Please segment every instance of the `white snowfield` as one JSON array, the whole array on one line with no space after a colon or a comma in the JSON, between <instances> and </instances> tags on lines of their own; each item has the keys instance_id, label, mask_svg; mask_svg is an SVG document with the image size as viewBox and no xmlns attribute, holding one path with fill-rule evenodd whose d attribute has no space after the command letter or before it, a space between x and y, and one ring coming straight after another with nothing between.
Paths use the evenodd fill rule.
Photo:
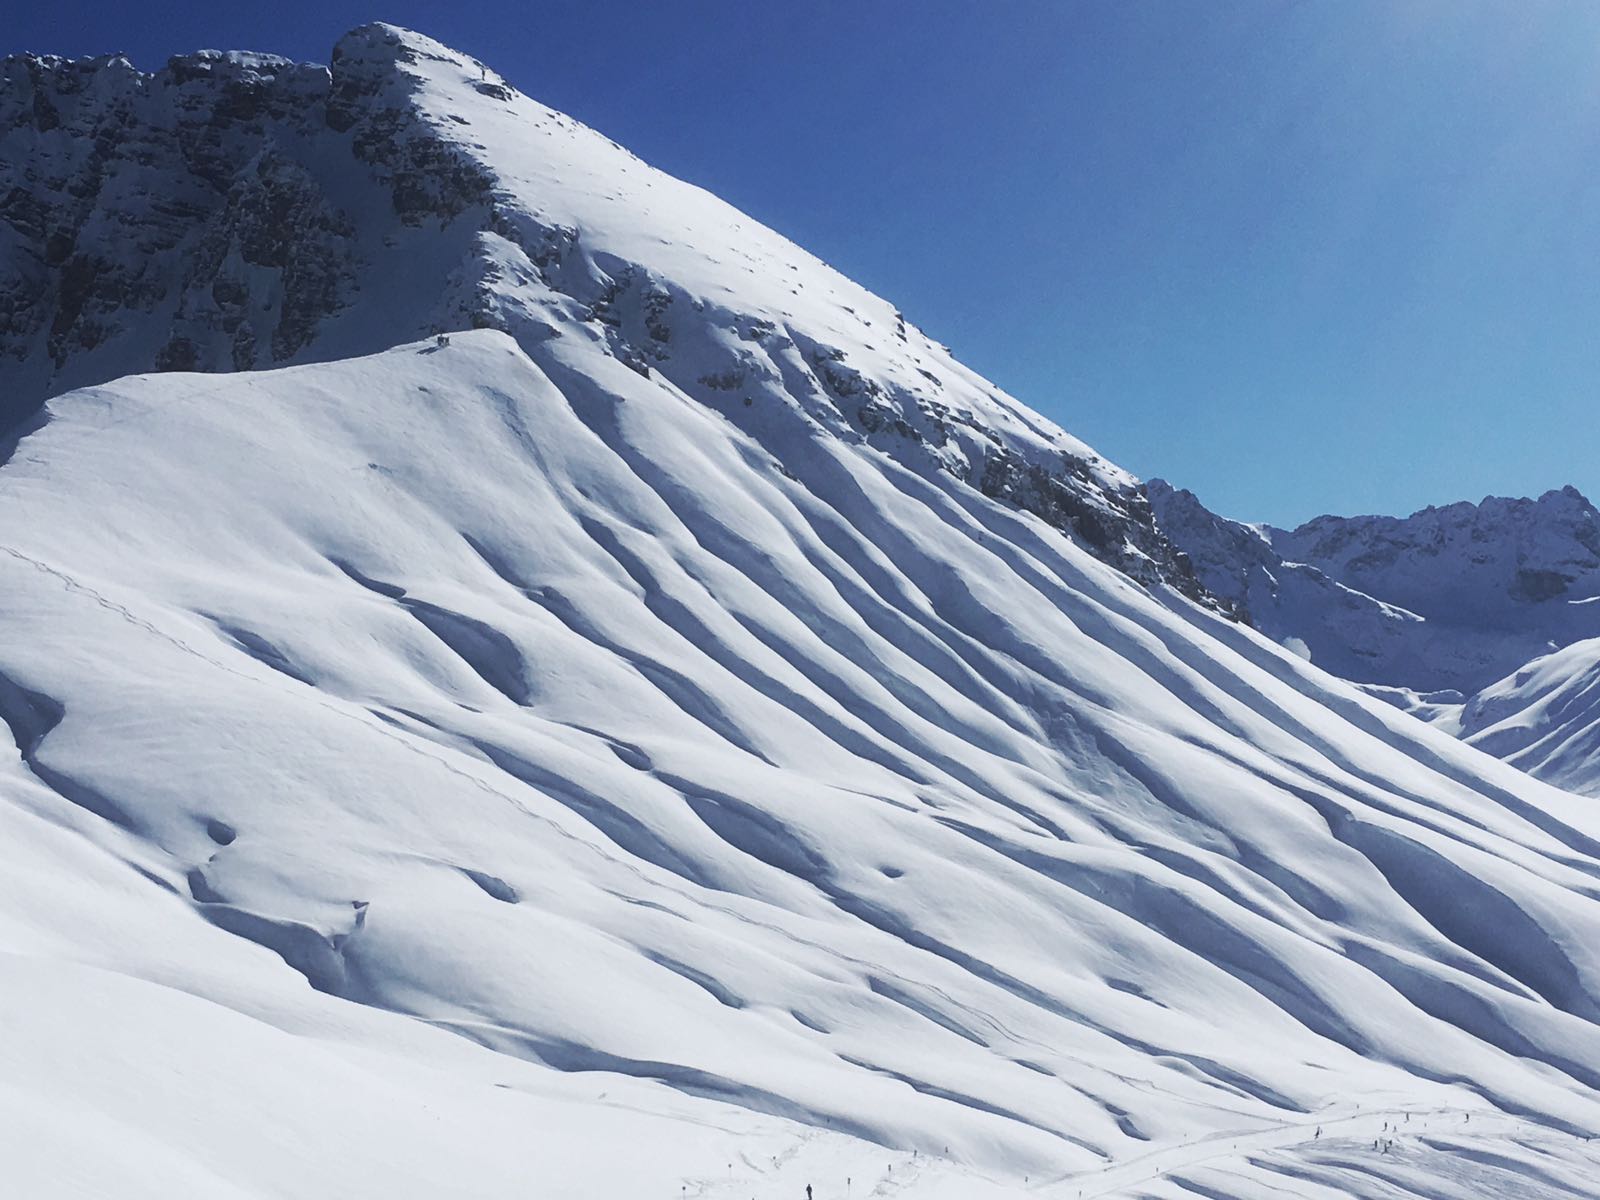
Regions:
<instances>
[{"instance_id":1,"label":"white snowfield","mask_svg":"<svg viewBox=\"0 0 1600 1200\"><path fill-rule=\"evenodd\" d=\"M778 463L724 419L588 348L559 388L506 335L482 330L348 362L245 375L142 377L60 398L1 470L4 713L19 745L6 798L6 1054L8 1167L44 1193L85 1194L132 1173L169 1192L215 1179L245 1195L477 1195L504 1186L592 1195L797 1186L796 1160L829 1186L915 1170L918 1189L1075 1179L1170 1146L1201 1144L1270 1195L1321 1169L1303 1135L1351 1107L1512 1113L1523 1159L1579 1173L1596 1121L1599 822L1583 804L1352 692L1222 619L1183 618L1033 518L821 434ZM1287 1164L1221 1150L1223 1135L1290 1128ZM1326 1167L1359 1196L1368 1174ZM1409 1161L1458 1157L1415 1141Z\"/></svg>"},{"instance_id":2,"label":"white snowfield","mask_svg":"<svg viewBox=\"0 0 1600 1200\"><path fill-rule=\"evenodd\" d=\"M1600 796L1600 639L1588 639L1545 655L1471 697L1464 705L1453 706L1436 722L1458 734L1470 743L1549 782L1589 796Z\"/></svg>"},{"instance_id":3,"label":"white snowfield","mask_svg":"<svg viewBox=\"0 0 1600 1200\"><path fill-rule=\"evenodd\" d=\"M142 375L57 396L0 467L0 713L11 735L0 776L0 1194L33 1197L792 1197L853 1197L1568 1198L1600 1194L1600 817L1592 802L1544 784L1370 697L1167 589L1146 590L1046 520L981 493L967 476L858 433L780 345L771 377L716 404L686 385L748 286L765 305L773 261L704 268L717 238L711 203L658 221L701 248L628 244L679 291L670 354L642 372L607 323L551 294L543 317L261 373ZM555 148L530 150L513 183L589 243L630 238L628 215L663 178L615 150L631 178L574 183ZM424 39L383 28L440 105L476 123L478 102L528 106L479 92L480 69ZM1030 460L1063 452L1059 433L962 373L977 421L947 443L953 455L991 422ZM788 338L826 317L864 380L900 378L908 349L872 354L879 327L796 310ZM823 294L838 278L762 230L752 235ZM1127 477L1073 442L1094 493L1115 494Z\"/></svg>"}]
</instances>

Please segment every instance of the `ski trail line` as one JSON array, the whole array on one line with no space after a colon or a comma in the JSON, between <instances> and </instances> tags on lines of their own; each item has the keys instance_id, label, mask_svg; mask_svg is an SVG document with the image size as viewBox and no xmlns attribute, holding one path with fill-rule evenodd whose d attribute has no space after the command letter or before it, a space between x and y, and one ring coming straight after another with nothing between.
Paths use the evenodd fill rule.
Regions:
<instances>
[{"instance_id":1,"label":"ski trail line","mask_svg":"<svg viewBox=\"0 0 1600 1200\"><path fill-rule=\"evenodd\" d=\"M1254 1151L1278 1149L1320 1141L1368 1140L1447 1133L1456 1135L1529 1133L1582 1141L1563 1131L1493 1110L1444 1108L1402 1108L1353 1112L1234 1133L1221 1133L1166 1147L1100 1168L1037 1184L1031 1190L1050 1200L1093 1200L1115 1194L1131 1186L1218 1161L1242 1157Z\"/></svg>"}]
</instances>

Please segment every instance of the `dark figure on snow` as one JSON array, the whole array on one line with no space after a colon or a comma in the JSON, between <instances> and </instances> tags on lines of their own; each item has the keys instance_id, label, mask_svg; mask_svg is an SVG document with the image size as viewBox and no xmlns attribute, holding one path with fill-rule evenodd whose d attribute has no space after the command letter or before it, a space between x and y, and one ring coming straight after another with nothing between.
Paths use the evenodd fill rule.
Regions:
<instances>
[{"instance_id":1,"label":"dark figure on snow","mask_svg":"<svg viewBox=\"0 0 1600 1200\"><path fill-rule=\"evenodd\" d=\"M812 1200L812 1186L808 1184L806 1187L806 1194L807 1200Z\"/></svg>"}]
</instances>

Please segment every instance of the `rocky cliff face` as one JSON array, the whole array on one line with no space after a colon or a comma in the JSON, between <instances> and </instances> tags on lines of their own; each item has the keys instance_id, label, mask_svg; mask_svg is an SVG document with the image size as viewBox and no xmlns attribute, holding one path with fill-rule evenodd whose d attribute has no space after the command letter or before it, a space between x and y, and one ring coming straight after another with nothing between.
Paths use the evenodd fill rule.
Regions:
<instances>
[{"instance_id":1,"label":"rocky cliff face","mask_svg":"<svg viewBox=\"0 0 1600 1200\"><path fill-rule=\"evenodd\" d=\"M147 370L230 371L364 354L435 332L486 326L512 333L535 358L559 359L561 338L601 343L617 361L726 416L787 464L798 444L825 432L888 455L916 474L944 474L1041 517L1139 581L1214 604L1157 525L1141 484L962 367L893 308L734 209L647 166L603 137L517 93L481 64L416 34L377 24L346 35L325 68L258 54L200 52L144 75L124 59L8 58L0 70L0 260L16 266L0 279L0 371L9 425L59 391Z\"/></svg>"},{"instance_id":2,"label":"rocky cliff face","mask_svg":"<svg viewBox=\"0 0 1600 1200\"><path fill-rule=\"evenodd\" d=\"M320 321L346 303L353 280L352 229L307 170L284 150L287 143L314 135L328 88L327 71L259 55L204 53L178 58L154 75L142 75L120 56L83 61L28 57L6 59L0 98L0 254L8 269L0 279L0 352L16 409L65 387L137 369L230 369L286 360L311 342Z\"/></svg>"}]
</instances>

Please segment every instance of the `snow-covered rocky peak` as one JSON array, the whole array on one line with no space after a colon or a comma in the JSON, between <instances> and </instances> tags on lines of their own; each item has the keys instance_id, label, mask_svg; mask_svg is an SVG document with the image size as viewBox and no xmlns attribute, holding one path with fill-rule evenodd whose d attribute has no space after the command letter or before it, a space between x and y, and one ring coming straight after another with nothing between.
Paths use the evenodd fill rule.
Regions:
<instances>
[{"instance_id":1,"label":"snow-covered rocky peak","mask_svg":"<svg viewBox=\"0 0 1600 1200\"><path fill-rule=\"evenodd\" d=\"M1515 632L1526 627L1530 610L1552 603L1551 617L1561 629L1570 603L1600 596L1600 512L1575 488L1568 486L1533 499L1489 497L1477 504L1466 502L1424 509L1408 517L1320 517L1292 531L1270 530L1271 545L1285 558L1316 565L1345 582L1431 618L1474 623Z\"/></svg>"},{"instance_id":2,"label":"snow-covered rocky peak","mask_svg":"<svg viewBox=\"0 0 1600 1200\"><path fill-rule=\"evenodd\" d=\"M80 61L25 56L6 59L0 79L0 255L21 268L0 282L0 375L13 421L64 389L149 370L224 371L351 357L438 332L485 326L509 332L542 365L594 348L661 384L662 394L706 405L751 433L784 463L798 440L830 435L868 446L920 471L950 476L1044 518L1132 576L1205 599L1186 564L1159 532L1138 481L961 365L892 307L790 242L704 191L659 172L596 132L519 94L486 66L419 34L376 23L345 35L325 68L257 54L199 52L144 75L120 57Z\"/></svg>"},{"instance_id":3,"label":"snow-covered rocky peak","mask_svg":"<svg viewBox=\"0 0 1600 1200\"><path fill-rule=\"evenodd\" d=\"M1162 530L1189 558L1201 584L1256 629L1335 674L1364 683L1387 683L1416 656L1422 621L1418 616L1340 583L1315 566L1286 561L1276 552L1265 528L1223 518L1206 508L1193 493L1158 479L1149 482L1147 491Z\"/></svg>"},{"instance_id":4,"label":"snow-covered rocky peak","mask_svg":"<svg viewBox=\"0 0 1600 1200\"><path fill-rule=\"evenodd\" d=\"M1569 486L1535 499L1492 499L1423 510L1407 518L1321 516L1292 531L1244 524L1211 514L1193 494L1153 480L1147 489L1163 530L1191 559L1202 584L1222 599L1239 604L1252 624L1276 640L1305 645L1318 665L1354 681L1428 693L1447 689L1471 693L1554 648L1600 634L1600 545L1600 515L1582 494Z\"/></svg>"}]
</instances>

